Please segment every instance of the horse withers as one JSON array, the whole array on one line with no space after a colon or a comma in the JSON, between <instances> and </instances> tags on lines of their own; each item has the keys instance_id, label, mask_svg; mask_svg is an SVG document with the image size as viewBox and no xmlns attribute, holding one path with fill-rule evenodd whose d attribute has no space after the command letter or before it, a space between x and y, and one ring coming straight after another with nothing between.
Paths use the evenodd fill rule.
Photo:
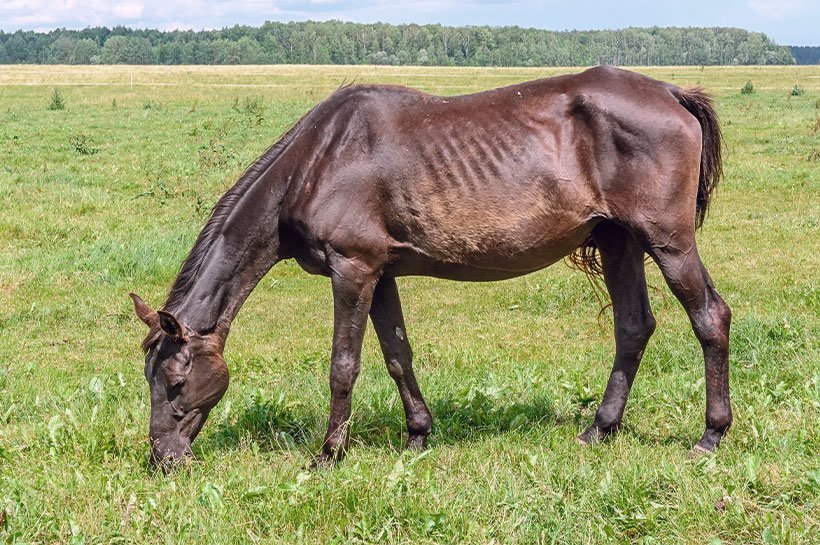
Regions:
<instances>
[{"instance_id":1,"label":"horse withers","mask_svg":"<svg viewBox=\"0 0 820 545\"><path fill-rule=\"evenodd\" d=\"M276 262L293 258L308 272L330 277L334 300L334 323L330 375L330 419L319 462L339 460L347 451L352 390L360 368L361 347L368 315L378 336L389 374L396 382L406 414L410 448L423 448L432 428L432 416L415 379L396 279L410 274L469 281L501 280L537 271L569 255L590 273L602 274L613 305L616 344L613 369L593 423L579 437L580 443L598 442L617 429L646 344L655 327L647 293L643 258L648 253L685 309L704 353L706 376L706 429L694 450L713 451L732 422L728 375L729 308L718 294L697 252L695 237L721 173L721 135L712 102L700 89L685 90L635 73L600 66L577 74L538 80L465 96L439 97L399 86L361 85L342 87L314 108L246 170L234 186L221 197L180 270L161 311L155 311L132 293L137 316L147 325L145 372L151 391L151 444L154 463L171 463L191 453L190 444L228 387L228 371L222 355L231 323L250 292Z\"/></svg>"}]
</instances>

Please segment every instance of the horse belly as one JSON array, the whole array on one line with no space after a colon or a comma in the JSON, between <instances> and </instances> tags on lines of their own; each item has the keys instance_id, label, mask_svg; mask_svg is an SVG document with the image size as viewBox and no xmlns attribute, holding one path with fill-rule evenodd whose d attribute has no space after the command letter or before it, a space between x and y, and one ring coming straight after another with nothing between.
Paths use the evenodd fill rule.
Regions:
<instances>
[{"instance_id":1,"label":"horse belly","mask_svg":"<svg viewBox=\"0 0 820 545\"><path fill-rule=\"evenodd\" d=\"M464 203L459 206L437 211L435 201L431 202L421 220L407 230L408 235L396 252L401 258L395 262L396 274L423 274L458 280L496 280L514 277L544 268L571 253L582 243L592 230L596 220L583 210L576 210L544 205L543 199L523 199L509 196L504 203L494 200Z\"/></svg>"}]
</instances>

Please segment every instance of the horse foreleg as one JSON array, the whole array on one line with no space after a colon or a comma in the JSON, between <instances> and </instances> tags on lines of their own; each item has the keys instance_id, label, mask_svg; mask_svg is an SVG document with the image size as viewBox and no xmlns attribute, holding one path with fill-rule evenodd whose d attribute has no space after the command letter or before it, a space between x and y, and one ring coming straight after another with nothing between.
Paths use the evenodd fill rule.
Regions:
<instances>
[{"instance_id":1,"label":"horse foreleg","mask_svg":"<svg viewBox=\"0 0 820 545\"><path fill-rule=\"evenodd\" d=\"M352 389L360 370L362 343L377 277L369 268L354 260L341 260L333 264L331 277L334 302L334 327L330 371L330 381L331 397L329 424L318 463L334 462L343 458L348 447Z\"/></svg>"},{"instance_id":2,"label":"horse foreleg","mask_svg":"<svg viewBox=\"0 0 820 545\"><path fill-rule=\"evenodd\" d=\"M655 328L655 321L650 308L644 266L644 252L639 244L627 230L611 224L600 224L592 234L601 254L605 282L613 305L616 352L612 371L600 406L596 413L594 423L578 437L579 442L586 444L594 443L603 439L618 429L621 422L630 390L639 367L645 347Z\"/></svg>"},{"instance_id":3,"label":"horse foreleg","mask_svg":"<svg viewBox=\"0 0 820 545\"><path fill-rule=\"evenodd\" d=\"M432 428L432 416L423 398L412 368L412 351L406 332L398 289L394 278L382 278L376 286L370 313L372 321L382 349L388 371L398 388L405 412L408 432L407 449L423 449Z\"/></svg>"}]
</instances>

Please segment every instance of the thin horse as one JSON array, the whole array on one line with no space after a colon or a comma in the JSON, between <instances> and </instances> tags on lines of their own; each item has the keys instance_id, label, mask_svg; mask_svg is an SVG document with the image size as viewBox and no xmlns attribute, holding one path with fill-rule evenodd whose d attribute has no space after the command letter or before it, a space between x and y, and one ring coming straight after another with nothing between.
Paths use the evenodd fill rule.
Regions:
<instances>
[{"instance_id":1,"label":"thin horse","mask_svg":"<svg viewBox=\"0 0 820 545\"><path fill-rule=\"evenodd\" d=\"M728 370L729 307L718 294L697 252L695 237L721 173L721 135L711 100L699 89L686 90L620 69L597 67L578 74L533 81L470 95L444 98L397 86L359 85L341 88L305 115L222 196L180 270L162 310L155 311L132 293L136 314L151 328L144 342L145 374L151 389L151 448L154 463L172 462L191 453L191 443L229 384L223 351L231 323L250 292L276 262L293 258L308 272L330 277L334 300L334 324L330 376L330 418L320 460L339 460L347 451L352 389L360 368L360 355L368 314L379 339L389 373L396 382L406 414L410 448L423 448L433 420L414 375L396 278L413 274L476 282L504 279L539 270L571 254L589 272L602 274L613 304L616 348L613 369L593 424L578 437L583 444L601 440L617 429L644 350L655 326L647 294L643 257L648 253L685 309L704 353L706 377L706 430L694 449L712 452L731 423Z\"/></svg>"}]
</instances>

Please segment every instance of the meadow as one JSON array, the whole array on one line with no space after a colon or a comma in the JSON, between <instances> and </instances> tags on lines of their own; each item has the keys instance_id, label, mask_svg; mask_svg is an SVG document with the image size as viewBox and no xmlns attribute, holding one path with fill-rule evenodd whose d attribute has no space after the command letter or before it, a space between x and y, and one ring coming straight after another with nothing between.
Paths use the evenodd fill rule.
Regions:
<instances>
[{"instance_id":1,"label":"meadow","mask_svg":"<svg viewBox=\"0 0 820 545\"><path fill-rule=\"evenodd\" d=\"M731 378L735 423L716 454L693 459L687 453L703 432L704 376L702 355L684 313L652 263L647 266L652 304L658 324L638 374L620 435L602 444L582 449L574 438L591 420L607 380L614 351L610 309L604 310L584 276L561 263L529 276L498 283L460 283L408 277L399 281L418 380L436 419L428 450L420 454L402 451L405 434L402 405L370 328L355 394L349 458L332 470L305 469L321 446L328 412L328 365L333 315L329 280L306 274L293 262L280 263L263 279L235 321L225 354L233 383L194 444L195 462L168 476L147 465L149 400L139 344L145 332L126 295L131 290L158 307L217 197L300 116L344 82L400 83L438 94L460 94L578 69L535 69L273 66L251 67L1 66L0 79L0 540L9 543L607 543L680 544L818 543L820 515L820 72L817 67L673 67L636 69L680 86L703 85L715 96L725 137L725 176L699 239L699 249L718 289L732 307ZM755 92L740 92L748 80Z\"/></svg>"}]
</instances>

